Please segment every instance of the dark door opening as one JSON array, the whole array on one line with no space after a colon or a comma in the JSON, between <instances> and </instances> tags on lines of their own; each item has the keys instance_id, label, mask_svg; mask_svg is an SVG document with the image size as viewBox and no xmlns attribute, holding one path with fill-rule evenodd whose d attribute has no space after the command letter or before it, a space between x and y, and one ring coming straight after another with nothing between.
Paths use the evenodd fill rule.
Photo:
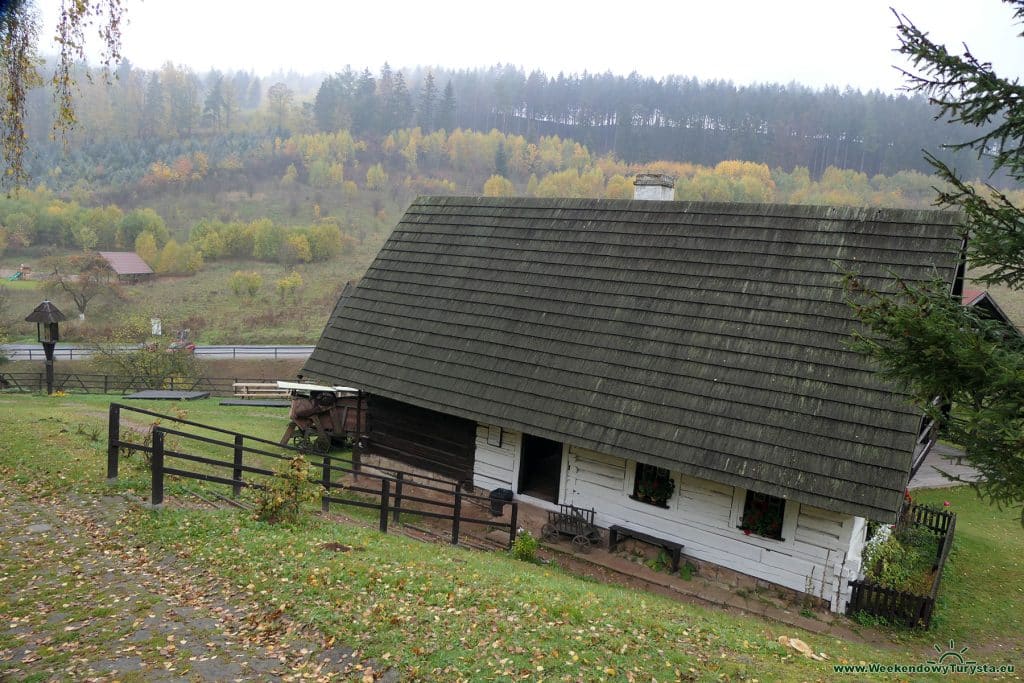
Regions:
<instances>
[{"instance_id":1,"label":"dark door opening","mask_svg":"<svg viewBox=\"0 0 1024 683\"><path fill-rule=\"evenodd\" d=\"M563 445L559 442L535 436L524 434L522 442L518 493L557 503L560 483Z\"/></svg>"}]
</instances>

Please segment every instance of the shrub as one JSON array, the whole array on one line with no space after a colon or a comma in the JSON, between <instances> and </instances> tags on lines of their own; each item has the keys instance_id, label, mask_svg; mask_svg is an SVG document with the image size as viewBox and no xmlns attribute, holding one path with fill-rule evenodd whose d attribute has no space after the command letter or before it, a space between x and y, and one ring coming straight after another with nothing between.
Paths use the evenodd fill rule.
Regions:
<instances>
[{"instance_id":1,"label":"shrub","mask_svg":"<svg viewBox=\"0 0 1024 683\"><path fill-rule=\"evenodd\" d=\"M160 389L186 378L197 378L201 376L201 367L194 354L183 351L171 352L156 345L147 345L134 351L126 352L120 342L98 345L94 359L94 365L98 372L131 380L152 389Z\"/></svg>"},{"instance_id":2,"label":"shrub","mask_svg":"<svg viewBox=\"0 0 1024 683\"><path fill-rule=\"evenodd\" d=\"M153 436L153 428L160 424L160 420L156 420L144 429L129 427L124 428L120 441L119 452L120 457L146 471L151 471L151 454L148 449L152 446ZM137 452L140 456L141 461L132 458Z\"/></svg>"},{"instance_id":3,"label":"shrub","mask_svg":"<svg viewBox=\"0 0 1024 683\"><path fill-rule=\"evenodd\" d=\"M533 563L537 562L536 554L539 546L538 542L528 530L520 529L513 543L511 553L514 558L523 561Z\"/></svg>"},{"instance_id":4,"label":"shrub","mask_svg":"<svg viewBox=\"0 0 1024 683\"><path fill-rule=\"evenodd\" d=\"M298 455L283 463L275 470L275 475L263 488L255 489L255 501L254 519L273 524L279 523L294 524L300 520L304 504L315 501L319 495L319 489L310 475L310 465L303 456Z\"/></svg>"},{"instance_id":5,"label":"shrub","mask_svg":"<svg viewBox=\"0 0 1024 683\"><path fill-rule=\"evenodd\" d=\"M882 587L921 595L927 592L931 584L931 572L937 555L939 539L926 528L918 526L910 526L896 533L877 533L864 549L864 570L865 578Z\"/></svg>"},{"instance_id":6,"label":"shrub","mask_svg":"<svg viewBox=\"0 0 1024 683\"><path fill-rule=\"evenodd\" d=\"M262 276L256 271L245 272L241 271L236 271L229 277L229 285L235 295L240 297L245 296L252 298L257 294L262 285Z\"/></svg>"},{"instance_id":7,"label":"shrub","mask_svg":"<svg viewBox=\"0 0 1024 683\"><path fill-rule=\"evenodd\" d=\"M281 278L276 281L277 290L283 304L287 299L291 299L293 303L297 303L298 299L298 293L303 284L303 280L300 274L293 270L289 275Z\"/></svg>"}]
</instances>

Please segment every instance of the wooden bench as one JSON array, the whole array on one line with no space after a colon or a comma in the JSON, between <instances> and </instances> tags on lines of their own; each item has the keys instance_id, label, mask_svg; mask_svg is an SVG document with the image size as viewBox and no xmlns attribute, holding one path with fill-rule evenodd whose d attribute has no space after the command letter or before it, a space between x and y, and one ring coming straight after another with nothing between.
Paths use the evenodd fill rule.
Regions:
<instances>
[{"instance_id":1,"label":"wooden bench","mask_svg":"<svg viewBox=\"0 0 1024 683\"><path fill-rule=\"evenodd\" d=\"M669 553L672 559L671 566L671 573L676 573L679 569L683 544L655 537L648 534L613 524L609 529L609 538L608 543L609 551L614 551L615 547L623 540L630 538L655 546L663 548Z\"/></svg>"},{"instance_id":2,"label":"wooden bench","mask_svg":"<svg viewBox=\"0 0 1024 683\"><path fill-rule=\"evenodd\" d=\"M232 385L235 398L250 399L290 398L289 390L279 388L276 383L241 382L237 382Z\"/></svg>"}]
</instances>

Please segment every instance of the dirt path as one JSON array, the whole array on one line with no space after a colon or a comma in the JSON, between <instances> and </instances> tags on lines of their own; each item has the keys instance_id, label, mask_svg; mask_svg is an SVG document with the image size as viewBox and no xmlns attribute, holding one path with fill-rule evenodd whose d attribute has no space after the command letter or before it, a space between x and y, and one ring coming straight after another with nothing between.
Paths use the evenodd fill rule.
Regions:
<instances>
[{"instance_id":1,"label":"dirt path","mask_svg":"<svg viewBox=\"0 0 1024 683\"><path fill-rule=\"evenodd\" d=\"M0 613L0 680L40 679L145 681L182 680L207 681L254 680L375 680L372 662L362 661L352 650L301 631L276 612L266 613L250 597L188 563L185 558L152 556L145 548L125 546L115 526L127 503L118 496L82 497L61 500L32 499L10 483L0 482ZM394 679L392 671L383 678Z\"/></svg>"}]
</instances>

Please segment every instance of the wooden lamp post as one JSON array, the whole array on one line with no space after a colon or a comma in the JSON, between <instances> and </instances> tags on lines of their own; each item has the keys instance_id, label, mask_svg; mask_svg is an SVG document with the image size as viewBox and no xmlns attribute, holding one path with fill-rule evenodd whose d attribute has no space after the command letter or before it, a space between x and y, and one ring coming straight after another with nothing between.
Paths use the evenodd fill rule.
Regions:
<instances>
[{"instance_id":1,"label":"wooden lamp post","mask_svg":"<svg viewBox=\"0 0 1024 683\"><path fill-rule=\"evenodd\" d=\"M66 320L66 316L48 300L44 300L40 305L36 307L30 315L24 319L28 322L35 322L37 326L37 339L43 345L45 357L47 395L53 394L54 370L54 351L55 345L59 340L59 322Z\"/></svg>"}]
</instances>

